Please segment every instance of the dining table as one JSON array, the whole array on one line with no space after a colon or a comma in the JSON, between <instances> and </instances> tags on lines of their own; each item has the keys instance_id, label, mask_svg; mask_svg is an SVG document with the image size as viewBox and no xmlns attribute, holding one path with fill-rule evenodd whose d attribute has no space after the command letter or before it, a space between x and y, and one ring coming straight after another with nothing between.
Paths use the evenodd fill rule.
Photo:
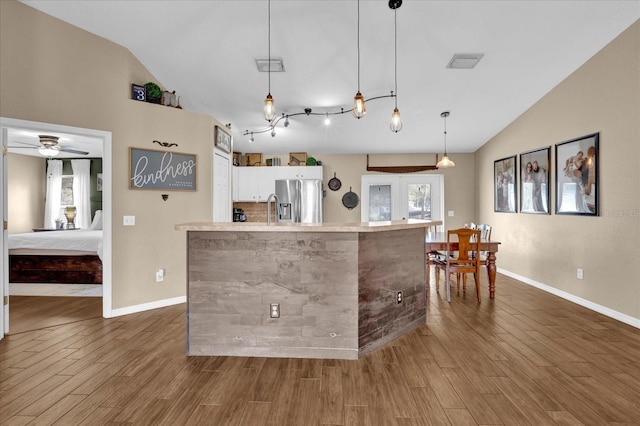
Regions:
<instances>
[{"instance_id":1,"label":"dining table","mask_svg":"<svg viewBox=\"0 0 640 426\"><path fill-rule=\"evenodd\" d=\"M481 239L480 244L480 251L486 253L485 260L485 264L487 272L489 284L489 293L492 300L495 296L496 260L496 254L501 243L498 241ZM427 232L425 239L425 247L427 260L430 254L433 254L447 250L447 232ZM430 283L430 265L428 260L426 264L426 281L428 287ZM449 250L455 251L459 248L457 242L452 241Z\"/></svg>"}]
</instances>

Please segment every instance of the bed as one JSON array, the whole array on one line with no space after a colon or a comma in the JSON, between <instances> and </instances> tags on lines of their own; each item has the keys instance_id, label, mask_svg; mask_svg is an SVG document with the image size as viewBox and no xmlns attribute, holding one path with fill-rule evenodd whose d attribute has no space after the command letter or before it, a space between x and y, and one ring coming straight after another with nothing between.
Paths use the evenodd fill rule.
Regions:
<instances>
[{"instance_id":1,"label":"bed","mask_svg":"<svg viewBox=\"0 0 640 426\"><path fill-rule=\"evenodd\" d=\"M13 234L8 235L9 263L9 283L49 283L80 284L102 284L102 236L101 215L96 214L101 220L94 220L89 229L63 230Z\"/></svg>"}]
</instances>

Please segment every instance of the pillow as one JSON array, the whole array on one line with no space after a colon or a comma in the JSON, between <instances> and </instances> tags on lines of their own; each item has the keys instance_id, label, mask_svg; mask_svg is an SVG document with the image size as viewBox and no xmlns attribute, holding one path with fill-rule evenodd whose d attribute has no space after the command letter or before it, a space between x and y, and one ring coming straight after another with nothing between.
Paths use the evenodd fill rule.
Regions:
<instances>
[{"instance_id":1,"label":"pillow","mask_svg":"<svg viewBox=\"0 0 640 426\"><path fill-rule=\"evenodd\" d=\"M103 225L102 210L96 210L93 220L89 228L91 230L101 230L103 229Z\"/></svg>"}]
</instances>

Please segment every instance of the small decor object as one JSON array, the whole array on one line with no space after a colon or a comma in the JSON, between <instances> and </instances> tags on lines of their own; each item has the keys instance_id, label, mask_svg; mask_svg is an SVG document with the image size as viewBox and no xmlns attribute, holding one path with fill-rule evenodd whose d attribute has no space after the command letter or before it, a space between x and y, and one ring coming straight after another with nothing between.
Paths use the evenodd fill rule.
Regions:
<instances>
[{"instance_id":1,"label":"small decor object","mask_svg":"<svg viewBox=\"0 0 640 426\"><path fill-rule=\"evenodd\" d=\"M317 162L315 158L313 157L308 157L306 161L306 165L309 166L316 166L317 164Z\"/></svg>"},{"instance_id":2,"label":"small decor object","mask_svg":"<svg viewBox=\"0 0 640 426\"><path fill-rule=\"evenodd\" d=\"M340 189L341 187L341 180L336 177L336 173L334 171L334 177L329 180L328 184L329 188L333 191L336 191Z\"/></svg>"},{"instance_id":3,"label":"small decor object","mask_svg":"<svg viewBox=\"0 0 640 426\"><path fill-rule=\"evenodd\" d=\"M144 86L138 85L136 84L132 84L132 99L135 100L139 101L146 102L146 87Z\"/></svg>"},{"instance_id":4,"label":"small decor object","mask_svg":"<svg viewBox=\"0 0 640 426\"><path fill-rule=\"evenodd\" d=\"M147 102L160 104L162 97L163 90L154 82L147 82L144 86L146 90L146 100Z\"/></svg>"},{"instance_id":5,"label":"small decor object","mask_svg":"<svg viewBox=\"0 0 640 426\"><path fill-rule=\"evenodd\" d=\"M555 167L556 179L556 214L599 216L598 201L598 168L599 132L564 142L555 145L555 155L556 163Z\"/></svg>"},{"instance_id":6,"label":"small decor object","mask_svg":"<svg viewBox=\"0 0 640 426\"><path fill-rule=\"evenodd\" d=\"M161 194L162 199L165 201L167 201L168 197L169 199L169 194Z\"/></svg>"},{"instance_id":7,"label":"small decor object","mask_svg":"<svg viewBox=\"0 0 640 426\"><path fill-rule=\"evenodd\" d=\"M129 150L130 166L129 185L130 189L148 189L171 190L195 191L197 179L196 155L192 154L150 150L130 147Z\"/></svg>"},{"instance_id":8,"label":"small decor object","mask_svg":"<svg viewBox=\"0 0 640 426\"><path fill-rule=\"evenodd\" d=\"M520 212L525 213L550 214L550 186L549 175L550 153L550 147L540 149L520 154Z\"/></svg>"},{"instance_id":9,"label":"small decor object","mask_svg":"<svg viewBox=\"0 0 640 426\"><path fill-rule=\"evenodd\" d=\"M56 219L55 222L55 229L57 230L59 230L63 229L63 225L64 225L61 219Z\"/></svg>"},{"instance_id":10,"label":"small decor object","mask_svg":"<svg viewBox=\"0 0 640 426\"><path fill-rule=\"evenodd\" d=\"M262 164L262 154L260 153L247 153L245 156L246 161L245 164L247 166L261 166Z\"/></svg>"},{"instance_id":11,"label":"small decor object","mask_svg":"<svg viewBox=\"0 0 640 426\"><path fill-rule=\"evenodd\" d=\"M157 140L153 140L153 143L156 143L164 147L168 147L177 146L179 145L176 143L162 142Z\"/></svg>"},{"instance_id":12,"label":"small decor object","mask_svg":"<svg viewBox=\"0 0 640 426\"><path fill-rule=\"evenodd\" d=\"M349 192L345 193L342 198L342 202L345 207L351 210L352 209L358 206L359 202L359 197L356 193L352 192L351 186Z\"/></svg>"},{"instance_id":13,"label":"small decor object","mask_svg":"<svg viewBox=\"0 0 640 426\"><path fill-rule=\"evenodd\" d=\"M231 152L231 144L232 140L231 135L222 128L216 125L214 129L214 136L215 146L220 149L227 153Z\"/></svg>"},{"instance_id":14,"label":"small decor object","mask_svg":"<svg viewBox=\"0 0 640 426\"><path fill-rule=\"evenodd\" d=\"M305 152L295 152L289 154L289 165L292 166L304 166L306 165L307 157L307 153Z\"/></svg>"},{"instance_id":15,"label":"small decor object","mask_svg":"<svg viewBox=\"0 0 640 426\"><path fill-rule=\"evenodd\" d=\"M494 162L494 212L501 212L514 213L517 211L516 200L517 186L516 163L516 155L501 159Z\"/></svg>"}]
</instances>

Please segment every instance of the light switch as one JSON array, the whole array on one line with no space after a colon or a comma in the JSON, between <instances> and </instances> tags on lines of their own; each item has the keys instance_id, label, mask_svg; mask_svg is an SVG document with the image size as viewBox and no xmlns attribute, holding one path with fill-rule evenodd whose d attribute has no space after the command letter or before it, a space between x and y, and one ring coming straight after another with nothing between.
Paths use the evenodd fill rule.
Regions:
<instances>
[{"instance_id":1,"label":"light switch","mask_svg":"<svg viewBox=\"0 0 640 426\"><path fill-rule=\"evenodd\" d=\"M135 226L135 216L123 216L123 226Z\"/></svg>"},{"instance_id":2,"label":"light switch","mask_svg":"<svg viewBox=\"0 0 640 426\"><path fill-rule=\"evenodd\" d=\"M455 211L451 210L449 211L448 212L448 216L450 217L454 217L454 212Z\"/></svg>"}]
</instances>

